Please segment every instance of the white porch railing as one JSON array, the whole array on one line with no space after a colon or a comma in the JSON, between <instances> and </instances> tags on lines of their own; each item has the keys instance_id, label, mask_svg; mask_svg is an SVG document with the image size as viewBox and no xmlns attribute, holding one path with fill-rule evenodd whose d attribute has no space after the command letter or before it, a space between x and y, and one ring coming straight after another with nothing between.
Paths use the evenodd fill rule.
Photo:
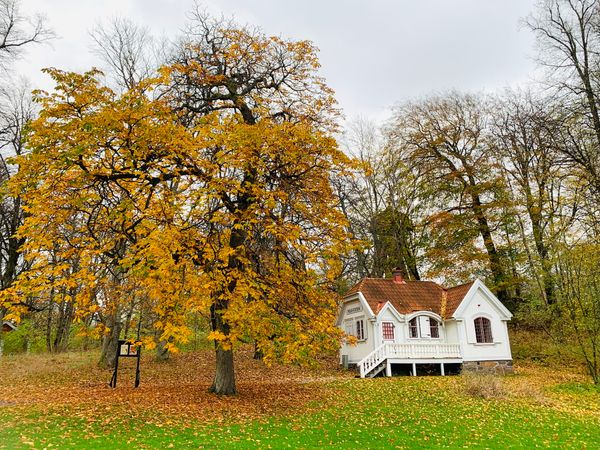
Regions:
<instances>
[{"instance_id":1,"label":"white porch railing","mask_svg":"<svg viewBox=\"0 0 600 450\"><path fill-rule=\"evenodd\" d=\"M460 344L436 343L405 343L401 344L385 343L380 346L364 358L357 364L361 378L363 378L387 359L399 359L403 360L424 359L457 359L461 358L460 349Z\"/></svg>"},{"instance_id":2,"label":"white porch railing","mask_svg":"<svg viewBox=\"0 0 600 450\"><path fill-rule=\"evenodd\" d=\"M436 343L416 343L394 344L388 343L383 345L385 346L387 358L410 359L453 359L460 358L460 344Z\"/></svg>"},{"instance_id":3,"label":"white porch railing","mask_svg":"<svg viewBox=\"0 0 600 450\"><path fill-rule=\"evenodd\" d=\"M387 344L382 344L358 363L359 372L361 378L363 378L376 367L387 358L386 349Z\"/></svg>"}]
</instances>

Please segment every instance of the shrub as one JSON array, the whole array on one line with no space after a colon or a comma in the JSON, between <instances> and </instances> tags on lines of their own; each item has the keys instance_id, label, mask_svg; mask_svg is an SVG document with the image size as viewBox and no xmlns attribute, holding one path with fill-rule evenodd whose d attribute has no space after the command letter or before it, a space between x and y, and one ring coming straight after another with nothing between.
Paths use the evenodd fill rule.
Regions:
<instances>
[{"instance_id":1,"label":"shrub","mask_svg":"<svg viewBox=\"0 0 600 450\"><path fill-rule=\"evenodd\" d=\"M499 398L504 397L505 394L501 378L497 375L486 373L472 373L468 372L461 375L463 383L464 392L468 395L472 397L488 399L491 398Z\"/></svg>"}]
</instances>

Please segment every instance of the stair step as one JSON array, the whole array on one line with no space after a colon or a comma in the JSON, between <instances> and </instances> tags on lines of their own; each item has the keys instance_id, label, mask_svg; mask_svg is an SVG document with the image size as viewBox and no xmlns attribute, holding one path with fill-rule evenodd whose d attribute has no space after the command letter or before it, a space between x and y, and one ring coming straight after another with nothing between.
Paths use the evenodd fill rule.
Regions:
<instances>
[{"instance_id":1,"label":"stair step","mask_svg":"<svg viewBox=\"0 0 600 450\"><path fill-rule=\"evenodd\" d=\"M384 360L370 371L369 372L365 377L372 378L379 374L386 366L386 360Z\"/></svg>"}]
</instances>

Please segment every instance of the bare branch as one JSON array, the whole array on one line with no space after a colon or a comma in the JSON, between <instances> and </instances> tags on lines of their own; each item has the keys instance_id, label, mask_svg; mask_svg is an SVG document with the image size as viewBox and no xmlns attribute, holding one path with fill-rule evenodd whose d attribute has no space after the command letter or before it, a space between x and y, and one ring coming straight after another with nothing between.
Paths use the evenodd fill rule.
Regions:
<instances>
[{"instance_id":1,"label":"bare branch","mask_svg":"<svg viewBox=\"0 0 600 450\"><path fill-rule=\"evenodd\" d=\"M45 18L41 15L36 15L31 18L26 17L21 14L19 7L18 0L0 0L0 64L17 59L22 53L24 47L30 44L42 43L55 37L54 33L45 25Z\"/></svg>"}]
</instances>

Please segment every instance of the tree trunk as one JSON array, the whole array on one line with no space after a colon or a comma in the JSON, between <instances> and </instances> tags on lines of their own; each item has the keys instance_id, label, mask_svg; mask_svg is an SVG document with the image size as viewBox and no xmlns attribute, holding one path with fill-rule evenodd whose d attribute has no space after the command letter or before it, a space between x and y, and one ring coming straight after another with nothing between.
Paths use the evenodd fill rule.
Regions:
<instances>
[{"instance_id":1,"label":"tree trunk","mask_svg":"<svg viewBox=\"0 0 600 450\"><path fill-rule=\"evenodd\" d=\"M0 357L4 356L3 355L4 347L4 332L2 331L3 325L3 320L6 313L6 311L4 308L0 308Z\"/></svg>"},{"instance_id":2,"label":"tree trunk","mask_svg":"<svg viewBox=\"0 0 600 450\"><path fill-rule=\"evenodd\" d=\"M483 211L483 207L478 194L472 193L471 196L473 203L473 212L477 221L480 234L483 240L489 260L491 272L494 280L495 289L499 300L506 306L514 307L512 300L506 285L505 273L500 255L497 250L495 245L490 227L486 217ZM475 180L471 180L471 190L476 188Z\"/></svg>"},{"instance_id":3,"label":"tree trunk","mask_svg":"<svg viewBox=\"0 0 600 450\"><path fill-rule=\"evenodd\" d=\"M166 341L162 340L158 340L156 348L156 360L162 362L167 361L169 358L169 352L166 347Z\"/></svg>"},{"instance_id":4,"label":"tree trunk","mask_svg":"<svg viewBox=\"0 0 600 450\"><path fill-rule=\"evenodd\" d=\"M135 305L132 303L130 306L129 310L128 310L125 322L123 335L124 339L128 339L129 331L131 324L132 316L134 311Z\"/></svg>"},{"instance_id":5,"label":"tree trunk","mask_svg":"<svg viewBox=\"0 0 600 450\"><path fill-rule=\"evenodd\" d=\"M261 360L264 358L264 354L263 353L258 347L257 343L255 342L254 346L254 350L253 359L257 360Z\"/></svg>"},{"instance_id":6,"label":"tree trunk","mask_svg":"<svg viewBox=\"0 0 600 450\"><path fill-rule=\"evenodd\" d=\"M63 352L67 350L70 336L70 331L74 316L74 307L72 303L63 301L59 309L59 318L57 324L56 333L53 344L53 352Z\"/></svg>"},{"instance_id":7,"label":"tree trunk","mask_svg":"<svg viewBox=\"0 0 600 450\"><path fill-rule=\"evenodd\" d=\"M234 252L228 259L227 269L232 271L237 270L243 270L244 264L235 254L235 250L243 246L247 237L247 233L242 225L244 212L249 210L255 201L252 196L251 191L248 187L253 185L256 179L257 171L253 166L245 167L244 175L237 204L228 206L230 213L237 215L232 227L228 245ZM216 364L214 381L208 391L220 395L233 395L237 393L235 382L233 351L231 347L225 349L219 342L215 340ZM228 338L230 337L230 326L224 319L223 314L229 306L228 300L223 300L217 294L211 308L211 326L213 331L217 331ZM235 92L230 92L233 100L243 117L245 124L254 125L256 120L250 108ZM235 293L237 282L235 278L231 278L226 288L229 294Z\"/></svg>"},{"instance_id":8,"label":"tree trunk","mask_svg":"<svg viewBox=\"0 0 600 450\"><path fill-rule=\"evenodd\" d=\"M2 274L0 286L3 290L11 286L17 274L17 270L19 259L21 254L20 249L25 242L24 238L17 239L15 236L8 239L8 245L5 266ZM20 217L14 217L12 221L16 222L11 226L14 231L18 228ZM20 201L17 200L15 208L20 208Z\"/></svg>"},{"instance_id":9,"label":"tree trunk","mask_svg":"<svg viewBox=\"0 0 600 450\"><path fill-rule=\"evenodd\" d=\"M219 342L215 342L216 365L213 385L209 388L209 392L221 395L233 395L237 393L235 382L235 377L233 355L233 349L223 349ZM218 331L222 333L226 336L230 334L230 329L226 322L225 323L222 316L223 306L221 301L211 306L211 324L213 331Z\"/></svg>"},{"instance_id":10,"label":"tree trunk","mask_svg":"<svg viewBox=\"0 0 600 450\"><path fill-rule=\"evenodd\" d=\"M542 279L544 291L543 293L546 304L550 305L555 303L554 281L552 273L552 264L550 260L548 248L544 239L543 226L543 221L541 213L543 209L542 196L545 189L545 184L539 187L540 194L536 204L528 184L525 184L526 205L531 224L536 251L540 260L542 272Z\"/></svg>"},{"instance_id":11,"label":"tree trunk","mask_svg":"<svg viewBox=\"0 0 600 450\"><path fill-rule=\"evenodd\" d=\"M53 295L51 290L50 299L48 305L48 312L46 320L46 328L45 332L46 348L48 352L52 352L52 317L54 308Z\"/></svg>"},{"instance_id":12,"label":"tree trunk","mask_svg":"<svg viewBox=\"0 0 600 450\"><path fill-rule=\"evenodd\" d=\"M101 357L100 355L99 366L105 368L114 368L116 361L116 351L122 325L119 319L119 311L117 307L110 318L108 325L110 329L109 334L104 336L102 346Z\"/></svg>"},{"instance_id":13,"label":"tree trunk","mask_svg":"<svg viewBox=\"0 0 600 450\"><path fill-rule=\"evenodd\" d=\"M235 384L234 369L233 353L232 349L226 350L221 349L219 344L216 344L216 366L215 377L212 385L209 390L209 392L221 395L233 395L237 393Z\"/></svg>"}]
</instances>

